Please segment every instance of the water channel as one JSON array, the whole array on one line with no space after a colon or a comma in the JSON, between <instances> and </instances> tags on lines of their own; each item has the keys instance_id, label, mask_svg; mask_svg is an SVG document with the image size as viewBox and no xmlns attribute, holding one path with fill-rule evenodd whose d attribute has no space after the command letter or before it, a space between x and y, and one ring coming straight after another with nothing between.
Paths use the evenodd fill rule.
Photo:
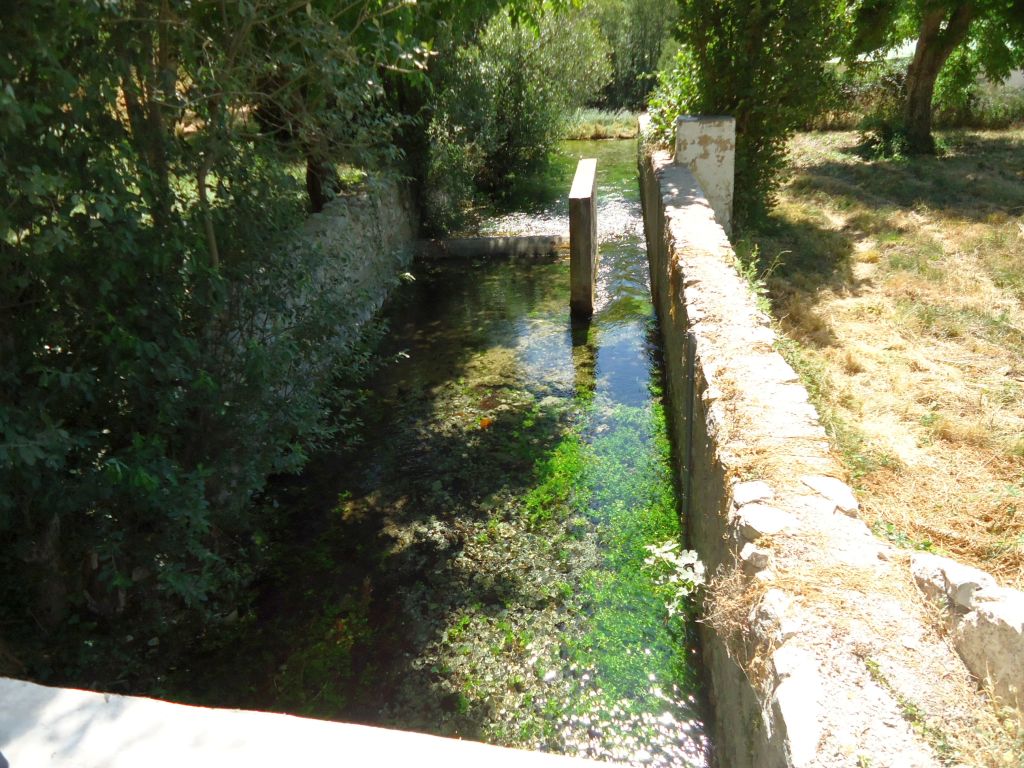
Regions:
<instances>
[{"instance_id":1,"label":"water channel","mask_svg":"<svg viewBox=\"0 0 1024 768\"><path fill-rule=\"evenodd\" d=\"M600 265L596 311L591 324L572 324L568 316L568 258L415 264L415 281L399 290L388 310L389 331L380 353L390 360L369 389L358 450L319 456L300 479L280 491L277 502L289 510L291 538L278 546L275 570L240 642L188 672L192 700L291 712L644 765L705 766L709 760L692 621L668 578L674 571L649 548L680 541L679 507L661 398L658 332L649 293L633 141L565 143L547 174L513 208L490 216L485 231L518 234L559 232L567 229L565 199L578 157L598 157Z\"/></svg>"}]
</instances>

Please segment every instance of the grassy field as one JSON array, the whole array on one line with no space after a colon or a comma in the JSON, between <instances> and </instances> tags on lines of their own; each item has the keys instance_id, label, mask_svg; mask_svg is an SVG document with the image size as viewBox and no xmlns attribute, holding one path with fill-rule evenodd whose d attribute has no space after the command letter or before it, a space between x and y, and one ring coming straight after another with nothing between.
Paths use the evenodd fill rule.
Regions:
<instances>
[{"instance_id":1,"label":"grassy field","mask_svg":"<svg viewBox=\"0 0 1024 768\"><path fill-rule=\"evenodd\" d=\"M810 133L797 136L791 146L793 174L770 221L737 245L741 256L763 280L773 313L786 336L781 349L803 377L859 493L866 519L876 534L902 546L940 552L989 570L1005 585L1024 587L1024 130L942 134L945 153L937 158L877 161L858 156L855 133Z\"/></svg>"}]
</instances>

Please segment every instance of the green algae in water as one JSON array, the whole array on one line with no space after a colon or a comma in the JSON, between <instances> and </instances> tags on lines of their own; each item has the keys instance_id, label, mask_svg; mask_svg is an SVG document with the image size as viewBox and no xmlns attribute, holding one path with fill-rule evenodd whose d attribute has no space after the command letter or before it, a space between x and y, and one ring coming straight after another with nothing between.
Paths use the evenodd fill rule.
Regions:
<instances>
[{"instance_id":1,"label":"green algae in water","mask_svg":"<svg viewBox=\"0 0 1024 768\"><path fill-rule=\"evenodd\" d=\"M417 266L417 282L405 288L390 309L391 334L382 354L397 360L375 382L364 416L363 444L357 452L322 456L281 501L290 509L289 538L279 542L282 563L249 633L232 644L215 675L197 666L187 673L210 687L193 701L274 709L647 765L705 765L708 759L691 622L686 614L669 615L670 593L645 564L651 546L682 537L660 389L658 351L639 221L633 141L568 145L557 187L564 196L577 155L599 154L600 217L615 224L601 242L598 309L589 326L570 323L567 308L568 265L566 261Z\"/></svg>"}]
</instances>

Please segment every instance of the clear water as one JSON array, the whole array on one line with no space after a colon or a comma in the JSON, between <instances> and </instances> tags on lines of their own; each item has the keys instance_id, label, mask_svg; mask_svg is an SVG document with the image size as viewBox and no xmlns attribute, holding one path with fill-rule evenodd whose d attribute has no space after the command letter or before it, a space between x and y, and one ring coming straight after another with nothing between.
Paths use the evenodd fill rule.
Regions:
<instances>
[{"instance_id":1,"label":"clear water","mask_svg":"<svg viewBox=\"0 0 1024 768\"><path fill-rule=\"evenodd\" d=\"M646 546L680 539L679 508L661 399L658 336L649 291L635 168L635 142L566 142L550 170L485 222L487 233L551 233L566 230L566 193L579 156L598 157L600 262L596 311L591 323L574 324L568 316L568 265L565 259L418 265L389 310L390 332L381 352L390 359L370 391L358 450L320 456L300 480L278 495L292 522L292 537L278 544L274 577L264 585L260 609L228 651L187 671L192 699L308 714L642 765L704 766L709 759L692 624L686 613L669 616L672 591L659 583Z\"/></svg>"}]
</instances>

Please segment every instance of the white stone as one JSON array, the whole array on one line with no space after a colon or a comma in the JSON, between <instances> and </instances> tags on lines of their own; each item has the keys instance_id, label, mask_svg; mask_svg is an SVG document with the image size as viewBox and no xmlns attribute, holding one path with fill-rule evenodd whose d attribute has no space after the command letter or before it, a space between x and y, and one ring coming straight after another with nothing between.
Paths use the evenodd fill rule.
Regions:
<instances>
[{"instance_id":1,"label":"white stone","mask_svg":"<svg viewBox=\"0 0 1024 768\"><path fill-rule=\"evenodd\" d=\"M822 735L821 716L821 702L824 690L819 673L817 661L811 652L788 643L776 650L772 657L776 682L772 703L775 729L783 735L788 762L795 768L812 765L815 760Z\"/></svg>"},{"instance_id":2,"label":"white stone","mask_svg":"<svg viewBox=\"0 0 1024 768\"><path fill-rule=\"evenodd\" d=\"M188 706L150 699L48 687L0 677L0 748L10 765L19 768L42 766L49 768L221 768L228 765L255 768L354 766L435 766L447 768L531 768L600 765L586 761L395 730L266 713Z\"/></svg>"},{"instance_id":3,"label":"white stone","mask_svg":"<svg viewBox=\"0 0 1024 768\"><path fill-rule=\"evenodd\" d=\"M1003 701L1019 706L1024 703L1024 593L1008 589L998 591L995 599L977 603L974 610L964 616L956 628L954 635L956 646L971 672L980 678L990 680L994 691Z\"/></svg>"},{"instance_id":4,"label":"white stone","mask_svg":"<svg viewBox=\"0 0 1024 768\"><path fill-rule=\"evenodd\" d=\"M916 552L911 555L910 564L910 569L919 589L931 600L946 600L946 585L944 573L942 567L942 561L947 559L927 553Z\"/></svg>"},{"instance_id":5,"label":"white stone","mask_svg":"<svg viewBox=\"0 0 1024 768\"><path fill-rule=\"evenodd\" d=\"M796 617L791 609L793 600L788 594L777 588L771 588L766 591L761 600L757 610L757 617L758 621L771 627L779 641L783 643L787 640L798 635L803 629L803 623Z\"/></svg>"},{"instance_id":6,"label":"white stone","mask_svg":"<svg viewBox=\"0 0 1024 768\"><path fill-rule=\"evenodd\" d=\"M743 563L744 571L749 575L753 575L754 572L768 567L770 560L770 556L768 552L757 547L752 543L747 542L740 550L739 557Z\"/></svg>"},{"instance_id":7,"label":"white stone","mask_svg":"<svg viewBox=\"0 0 1024 768\"><path fill-rule=\"evenodd\" d=\"M740 507L750 503L769 500L774 497L774 491L765 481L748 481L738 483L733 486L733 503L735 507Z\"/></svg>"},{"instance_id":8,"label":"white stone","mask_svg":"<svg viewBox=\"0 0 1024 768\"><path fill-rule=\"evenodd\" d=\"M777 351L739 356L733 359L732 366L737 376L747 376L760 382L770 382L774 385L796 383L800 380L794 370ZM806 390L802 387L792 389L793 396L798 402L807 400Z\"/></svg>"},{"instance_id":9,"label":"white stone","mask_svg":"<svg viewBox=\"0 0 1024 768\"><path fill-rule=\"evenodd\" d=\"M808 475L801 478L801 482L834 503L839 510L847 514L854 515L859 508L859 504L849 486L836 478L823 475Z\"/></svg>"},{"instance_id":10,"label":"white stone","mask_svg":"<svg viewBox=\"0 0 1024 768\"><path fill-rule=\"evenodd\" d=\"M741 537L745 540L750 542L755 541L763 536L772 536L784 531L791 530L797 527L797 521L791 514L770 506L758 503L752 503L741 507L737 514L738 527Z\"/></svg>"},{"instance_id":11,"label":"white stone","mask_svg":"<svg viewBox=\"0 0 1024 768\"><path fill-rule=\"evenodd\" d=\"M916 553L911 556L911 571L920 589L929 597L943 601L952 611L954 644L970 671L980 679L990 681L994 692L1005 701L1019 706L1024 703L1024 592L999 587L992 576L982 571L947 558L927 553Z\"/></svg>"},{"instance_id":12,"label":"white stone","mask_svg":"<svg viewBox=\"0 0 1024 768\"><path fill-rule=\"evenodd\" d=\"M987 592L998 591L998 586L993 577L982 570L959 563L949 558L923 552L911 554L911 571L920 588L931 598L946 597L954 605L964 610L970 610L976 606L975 593L982 591Z\"/></svg>"}]
</instances>

